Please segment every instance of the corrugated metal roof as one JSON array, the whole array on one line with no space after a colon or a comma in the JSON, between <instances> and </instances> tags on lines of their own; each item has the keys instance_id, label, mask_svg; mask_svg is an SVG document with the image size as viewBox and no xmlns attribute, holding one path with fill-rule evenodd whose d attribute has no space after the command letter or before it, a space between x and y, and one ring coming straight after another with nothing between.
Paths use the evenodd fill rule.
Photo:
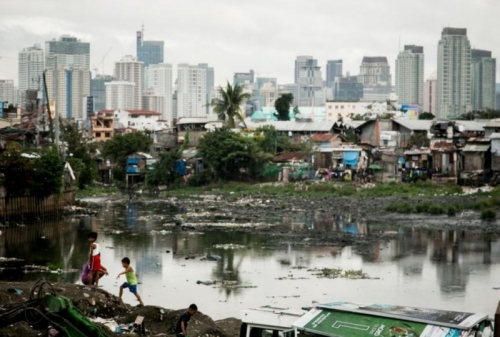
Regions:
<instances>
[{"instance_id":1,"label":"corrugated metal roof","mask_svg":"<svg viewBox=\"0 0 500 337\"><path fill-rule=\"evenodd\" d=\"M490 139L500 139L500 133L494 133L490 135Z\"/></svg>"},{"instance_id":2,"label":"corrugated metal roof","mask_svg":"<svg viewBox=\"0 0 500 337\"><path fill-rule=\"evenodd\" d=\"M315 142L328 142L332 140L333 139L335 139L340 135L336 134L314 134L311 138L312 141Z\"/></svg>"},{"instance_id":3,"label":"corrugated metal roof","mask_svg":"<svg viewBox=\"0 0 500 337\"><path fill-rule=\"evenodd\" d=\"M201 124L218 121L217 117L215 116L213 117L183 117L179 119L177 123L178 125L189 124Z\"/></svg>"},{"instance_id":4,"label":"corrugated metal roof","mask_svg":"<svg viewBox=\"0 0 500 337\"><path fill-rule=\"evenodd\" d=\"M461 125L464 127L464 131L483 132L485 131L484 128L486 125L486 123L485 122L477 121L457 121L456 123L457 125Z\"/></svg>"},{"instance_id":5,"label":"corrugated metal roof","mask_svg":"<svg viewBox=\"0 0 500 337\"><path fill-rule=\"evenodd\" d=\"M277 131L286 132L286 131L299 132L328 132L332 130L335 123L334 121L308 122L286 121L268 121L259 123L251 122L247 122L247 127L256 129L262 126L266 125L270 125L274 126Z\"/></svg>"},{"instance_id":6,"label":"corrugated metal roof","mask_svg":"<svg viewBox=\"0 0 500 337\"><path fill-rule=\"evenodd\" d=\"M490 147L490 145L489 144L485 145L481 144L482 145L474 144L468 144L463 148L462 152L487 152Z\"/></svg>"},{"instance_id":7,"label":"corrugated metal roof","mask_svg":"<svg viewBox=\"0 0 500 337\"><path fill-rule=\"evenodd\" d=\"M398 124L410 130L423 131L429 131L433 122L432 120L418 120L398 119L394 119L393 121Z\"/></svg>"},{"instance_id":8,"label":"corrugated metal roof","mask_svg":"<svg viewBox=\"0 0 500 337\"><path fill-rule=\"evenodd\" d=\"M500 118L496 118L498 119L493 119L487 122L486 127L491 127L489 128L496 127L500 127Z\"/></svg>"}]
</instances>

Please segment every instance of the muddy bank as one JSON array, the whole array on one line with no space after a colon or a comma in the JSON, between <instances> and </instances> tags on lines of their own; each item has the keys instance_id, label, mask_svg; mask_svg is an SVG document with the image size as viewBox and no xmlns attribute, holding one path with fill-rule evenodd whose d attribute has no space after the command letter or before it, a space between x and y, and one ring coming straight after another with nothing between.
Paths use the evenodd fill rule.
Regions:
<instances>
[{"instance_id":1,"label":"muddy bank","mask_svg":"<svg viewBox=\"0 0 500 337\"><path fill-rule=\"evenodd\" d=\"M95 290L86 290L83 286L62 283L52 285L58 295L71 299L74 305L80 309L87 317L94 319L98 317L105 319L112 319L118 324L126 324L133 323L137 316L143 316L146 329L150 331L152 336L175 336L173 329L178 318L184 310L171 310L155 306L133 307L127 304L120 304L116 302L116 297L101 289ZM202 312L198 312L191 320L188 329L189 335L193 337L201 336L206 337L235 337L239 335L239 327L241 323L238 319L232 318L220 321L214 321ZM26 301L29 297L33 282L0 282L0 314L17 303ZM0 336L38 336L45 335L49 329L35 330L25 321L21 321L5 328L0 328ZM116 335L107 328L103 326L108 332L110 336Z\"/></svg>"}]
</instances>

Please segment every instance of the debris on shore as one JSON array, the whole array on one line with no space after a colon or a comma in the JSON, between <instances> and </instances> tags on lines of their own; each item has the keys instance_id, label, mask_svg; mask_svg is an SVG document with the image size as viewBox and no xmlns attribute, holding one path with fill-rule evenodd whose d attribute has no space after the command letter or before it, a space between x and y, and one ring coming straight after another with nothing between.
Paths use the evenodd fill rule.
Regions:
<instances>
[{"instance_id":1,"label":"debris on shore","mask_svg":"<svg viewBox=\"0 0 500 337\"><path fill-rule=\"evenodd\" d=\"M308 272L312 272L311 273L319 278L326 278L331 279L344 278L353 280L362 279L370 279L369 275L360 270L344 270L340 268L322 268L318 269L317 268L313 269L309 269Z\"/></svg>"}]
</instances>

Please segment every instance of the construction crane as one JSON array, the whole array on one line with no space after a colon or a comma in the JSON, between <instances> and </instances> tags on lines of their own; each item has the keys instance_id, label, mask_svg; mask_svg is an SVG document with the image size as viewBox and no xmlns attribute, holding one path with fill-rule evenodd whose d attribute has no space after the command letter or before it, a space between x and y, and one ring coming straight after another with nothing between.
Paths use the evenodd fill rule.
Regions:
<instances>
[{"instance_id":1,"label":"construction crane","mask_svg":"<svg viewBox=\"0 0 500 337\"><path fill-rule=\"evenodd\" d=\"M101 64L103 65L102 74L104 74L104 61L106 57L112 49L114 47L110 47L106 53L104 55L101 60L97 65L96 67L95 64L93 69L95 72L96 77L98 74L98 68Z\"/></svg>"}]
</instances>

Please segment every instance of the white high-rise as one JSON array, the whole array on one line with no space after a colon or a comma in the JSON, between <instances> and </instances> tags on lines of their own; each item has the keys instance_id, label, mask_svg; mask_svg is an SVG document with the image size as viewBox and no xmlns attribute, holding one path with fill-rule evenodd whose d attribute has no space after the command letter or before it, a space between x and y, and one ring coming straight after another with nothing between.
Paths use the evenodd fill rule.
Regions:
<instances>
[{"instance_id":1,"label":"white high-rise","mask_svg":"<svg viewBox=\"0 0 500 337\"><path fill-rule=\"evenodd\" d=\"M295 84L299 84L300 71L302 67L306 66L309 60L313 60L313 57L311 56L297 56L296 60L295 61L294 82Z\"/></svg>"},{"instance_id":2,"label":"white high-rise","mask_svg":"<svg viewBox=\"0 0 500 337\"><path fill-rule=\"evenodd\" d=\"M467 37L467 30L460 28L444 28L438 46L438 67L437 90L437 95L436 118L441 119L455 118L470 111L472 107L471 104L471 48L470 43Z\"/></svg>"},{"instance_id":3,"label":"white high-rise","mask_svg":"<svg viewBox=\"0 0 500 337\"><path fill-rule=\"evenodd\" d=\"M19 84L18 88L20 95L21 103L24 102L25 91L29 89L33 89L37 90L41 88L42 84L42 78L44 67L44 50L38 45L34 45L34 46L26 48L19 52L18 63Z\"/></svg>"},{"instance_id":4,"label":"white high-rise","mask_svg":"<svg viewBox=\"0 0 500 337\"><path fill-rule=\"evenodd\" d=\"M313 59L308 59L304 65L300 69L298 81L300 88L299 95L298 106L323 106L325 102L325 97L323 87L323 80L320 66L317 65L317 60Z\"/></svg>"},{"instance_id":5,"label":"white high-rise","mask_svg":"<svg viewBox=\"0 0 500 337\"><path fill-rule=\"evenodd\" d=\"M57 40L47 41L45 45L46 68L65 67L80 68L90 70L90 44L79 40L75 37L67 35L63 35Z\"/></svg>"},{"instance_id":6,"label":"white high-rise","mask_svg":"<svg viewBox=\"0 0 500 337\"><path fill-rule=\"evenodd\" d=\"M83 100L90 95L90 71L82 68L76 69L61 67L47 69L46 73L48 100L55 102L55 108L58 116L68 119L81 119L86 115L86 111L84 111Z\"/></svg>"},{"instance_id":7,"label":"white high-rise","mask_svg":"<svg viewBox=\"0 0 500 337\"><path fill-rule=\"evenodd\" d=\"M412 45L405 45L404 50L400 52L396 61L396 91L399 103L406 104L417 104L422 107L423 103L424 83L424 60L423 47Z\"/></svg>"},{"instance_id":8,"label":"white high-rise","mask_svg":"<svg viewBox=\"0 0 500 337\"><path fill-rule=\"evenodd\" d=\"M113 81L105 83L106 101L106 110L135 110L134 105L134 95L136 84L126 81Z\"/></svg>"},{"instance_id":9,"label":"white high-rise","mask_svg":"<svg viewBox=\"0 0 500 337\"><path fill-rule=\"evenodd\" d=\"M160 118L162 120L166 120L162 117L164 114L165 102L164 104L165 97L162 95L157 94L154 90L146 90L143 94L143 109L159 113L161 115Z\"/></svg>"},{"instance_id":10,"label":"white high-rise","mask_svg":"<svg viewBox=\"0 0 500 337\"><path fill-rule=\"evenodd\" d=\"M134 88L133 101L133 110L142 110L142 92L144 75L143 74L143 62L137 61L136 57L128 55L124 57L119 61L115 63L114 78L118 81L127 81L135 84Z\"/></svg>"},{"instance_id":11,"label":"white high-rise","mask_svg":"<svg viewBox=\"0 0 500 337\"><path fill-rule=\"evenodd\" d=\"M0 80L0 102L7 102L10 104L14 104L15 100L14 80Z\"/></svg>"},{"instance_id":12,"label":"white high-rise","mask_svg":"<svg viewBox=\"0 0 500 337\"><path fill-rule=\"evenodd\" d=\"M144 96L151 96L158 95L163 96L163 102L164 106L162 108L162 119L171 122L175 117L173 114L173 104L172 100L173 94L173 72L171 64L161 63L163 64L153 64L145 69L147 81L146 86L148 90L154 90L154 95L149 94ZM145 105L144 109L148 109Z\"/></svg>"},{"instance_id":13,"label":"white high-rise","mask_svg":"<svg viewBox=\"0 0 500 337\"><path fill-rule=\"evenodd\" d=\"M496 59L492 57L491 51L473 49L471 52L471 78L472 86L471 90L472 108L473 110L496 109Z\"/></svg>"},{"instance_id":14,"label":"white high-rise","mask_svg":"<svg viewBox=\"0 0 500 337\"><path fill-rule=\"evenodd\" d=\"M198 65L178 64L177 69L177 119L184 117L207 117L207 68Z\"/></svg>"}]
</instances>

